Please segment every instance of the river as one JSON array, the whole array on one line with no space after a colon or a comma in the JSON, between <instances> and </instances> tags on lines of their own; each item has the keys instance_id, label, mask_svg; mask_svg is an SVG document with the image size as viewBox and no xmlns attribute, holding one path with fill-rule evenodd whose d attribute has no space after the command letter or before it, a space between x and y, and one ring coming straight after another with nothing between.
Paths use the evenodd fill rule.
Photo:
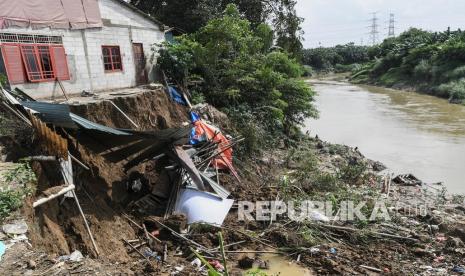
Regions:
<instances>
[{"instance_id":1,"label":"river","mask_svg":"<svg viewBox=\"0 0 465 276\"><path fill-rule=\"evenodd\" d=\"M395 173L411 173L427 183L443 182L449 192L465 194L465 106L449 104L446 100L416 93L363 85L354 85L341 81L324 81L310 80L312 87L318 94L316 98L316 105L320 112L320 119L306 121L304 130L309 130L312 135L318 135L321 139L334 143L344 144L358 148L368 158L382 162Z\"/></svg>"}]
</instances>

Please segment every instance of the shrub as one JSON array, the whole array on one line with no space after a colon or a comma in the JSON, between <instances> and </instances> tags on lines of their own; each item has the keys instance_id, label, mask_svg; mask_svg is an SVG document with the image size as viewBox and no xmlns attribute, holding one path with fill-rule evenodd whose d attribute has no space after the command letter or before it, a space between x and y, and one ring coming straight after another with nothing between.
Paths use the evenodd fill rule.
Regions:
<instances>
[{"instance_id":1,"label":"shrub","mask_svg":"<svg viewBox=\"0 0 465 276\"><path fill-rule=\"evenodd\" d=\"M428 80L431 78L432 74L431 69L432 71L432 67L429 61L427 60L421 60L415 67L413 71L413 74L415 78L422 80Z\"/></svg>"},{"instance_id":2,"label":"shrub","mask_svg":"<svg viewBox=\"0 0 465 276\"><path fill-rule=\"evenodd\" d=\"M465 78L463 78L457 81L452 81L448 83L444 84L442 84L437 88L437 92L439 92L439 95L443 95L444 97L448 97L450 102L453 103L463 103L465 99Z\"/></svg>"}]
</instances>

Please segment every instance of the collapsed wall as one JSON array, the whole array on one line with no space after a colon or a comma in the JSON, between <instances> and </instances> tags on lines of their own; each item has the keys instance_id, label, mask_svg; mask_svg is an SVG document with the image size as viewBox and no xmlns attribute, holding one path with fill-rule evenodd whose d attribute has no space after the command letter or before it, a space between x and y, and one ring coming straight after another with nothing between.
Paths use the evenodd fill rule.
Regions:
<instances>
[{"instance_id":1,"label":"collapsed wall","mask_svg":"<svg viewBox=\"0 0 465 276\"><path fill-rule=\"evenodd\" d=\"M125 262L130 260L121 238L130 239L135 237L134 231L125 219L121 218L121 214L129 208L128 204L140 197L149 190L159 190L165 193L169 193L170 184L169 177L163 169L166 165L163 160L155 161L147 161L140 164L128 171L124 169L125 160L115 163L107 161L104 157L79 144L75 139L70 145L71 150L90 170L85 169L74 163L73 167L77 194L97 244L100 250L100 257L114 261ZM32 202L25 207L25 211L32 226L30 237L33 245L56 254L67 254L77 249L86 254L94 255L92 249L92 245L85 228L83 220L72 200L53 200L35 209L31 209ZM112 98L111 101L116 105L139 126L138 130L158 130L185 125L189 120L185 107L172 103L168 95L162 90L147 90L136 94ZM70 107L72 112L91 121L115 128L134 128L128 121L110 102L103 100L99 100L86 103L73 103ZM56 168L47 164L34 163L34 168L38 176L38 184L36 197L44 196L43 192L48 188L62 184ZM128 191L127 183L134 174L145 180L144 187L139 193Z\"/></svg>"}]
</instances>

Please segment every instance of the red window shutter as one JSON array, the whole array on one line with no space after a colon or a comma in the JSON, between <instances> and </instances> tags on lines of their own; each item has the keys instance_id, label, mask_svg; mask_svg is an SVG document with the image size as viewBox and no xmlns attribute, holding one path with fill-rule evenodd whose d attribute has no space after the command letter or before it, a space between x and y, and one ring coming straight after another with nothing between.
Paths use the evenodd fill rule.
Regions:
<instances>
[{"instance_id":1,"label":"red window shutter","mask_svg":"<svg viewBox=\"0 0 465 276\"><path fill-rule=\"evenodd\" d=\"M70 78L66 54L63 46L51 46L54 63L54 67L55 75L59 80L69 80Z\"/></svg>"},{"instance_id":2,"label":"red window shutter","mask_svg":"<svg viewBox=\"0 0 465 276\"><path fill-rule=\"evenodd\" d=\"M23 65L21 51L19 45L4 44L1 46L3 58L7 73L10 84L17 84L26 82L25 70Z\"/></svg>"}]
</instances>

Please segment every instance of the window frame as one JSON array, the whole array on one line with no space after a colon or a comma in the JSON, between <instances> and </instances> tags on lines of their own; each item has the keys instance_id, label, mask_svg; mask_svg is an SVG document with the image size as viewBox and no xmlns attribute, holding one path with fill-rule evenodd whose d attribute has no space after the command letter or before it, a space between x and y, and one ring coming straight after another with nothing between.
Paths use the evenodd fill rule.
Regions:
<instances>
[{"instance_id":1,"label":"window frame","mask_svg":"<svg viewBox=\"0 0 465 276\"><path fill-rule=\"evenodd\" d=\"M101 46L102 54L103 68L105 73L123 72L123 61L122 56L121 49L119 45L103 45ZM112 49L117 49L119 54L119 60L120 68L115 69L115 64L119 63L118 62L113 60L116 55L113 55ZM110 58L110 63L106 63L105 60L106 55L104 55L104 49L107 49L109 53L108 57ZM111 65L111 69L106 69L106 64L107 64Z\"/></svg>"},{"instance_id":2,"label":"window frame","mask_svg":"<svg viewBox=\"0 0 465 276\"><path fill-rule=\"evenodd\" d=\"M55 81L57 77L56 70L55 59L53 54L52 45L48 44L19 43L17 44L20 48L26 75L28 81L33 83L42 82L46 82ZM34 59L38 70L34 72L30 70L28 60L26 57L25 48L28 47L33 47L31 50L34 55ZM43 70L43 65L42 54L38 48L41 47L48 49L48 54L50 61L51 71L48 71ZM37 74L41 77L37 79L33 79L33 74ZM48 74L49 76L51 72L51 77L47 77Z\"/></svg>"},{"instance_id":3,"label":"window frame","mask_svg":"<svg viewBox=\"0 0 465 276\"><path fill-rule=\"evenodd\" d=\"M14 84L27 83L54 82L56 79L65 80L70 80L70 74L65 50L63 44L55 43L33 43L11 42L0 42L0 46L2 49L2 54L4 59L6 58L3 50L3 46L14 46L18 48L24 75L22 82L14 81ZM63 49L63 61L65 64L65 68L61 68L67 71L64 73L60 71L60 68L57 68L57 57L54 50L58 48ZM31 71L32 67L29 66L26 55L32 53L34 56L34 61L38 71ZM49 66L51 70L45 70L43 57L44 54L48 55L49 61ZM5 69L8 76L13 73L6 60L5 65ZM39 78L34 78L35 76L39 76Z\"/></svg>"}]
</instances>

